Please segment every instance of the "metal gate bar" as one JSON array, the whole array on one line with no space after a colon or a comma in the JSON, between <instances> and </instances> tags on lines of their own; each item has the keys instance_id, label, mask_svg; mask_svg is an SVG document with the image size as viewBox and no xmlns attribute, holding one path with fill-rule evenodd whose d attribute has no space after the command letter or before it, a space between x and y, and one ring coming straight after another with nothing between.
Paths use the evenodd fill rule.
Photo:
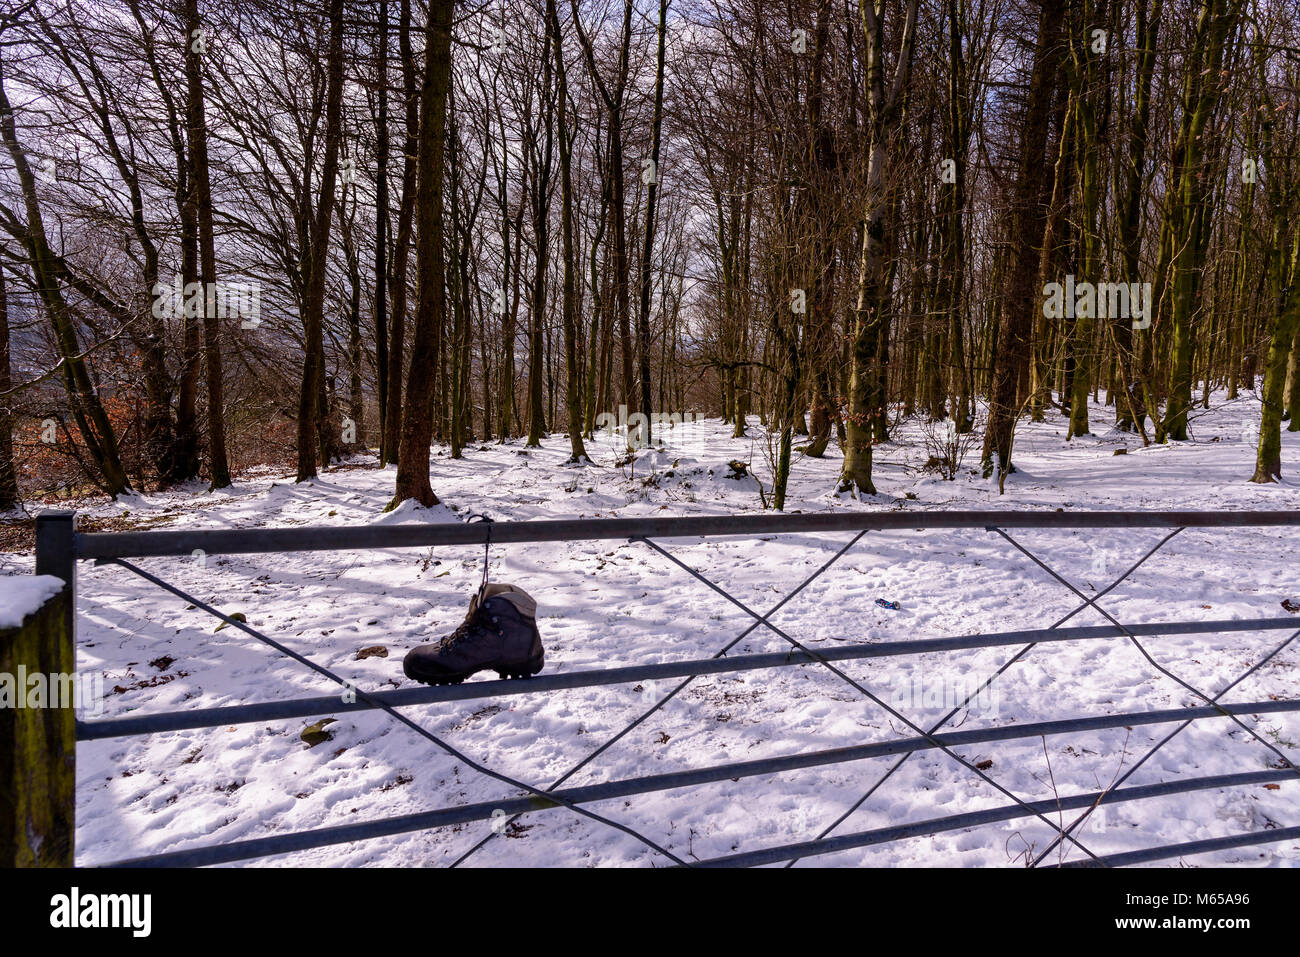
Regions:
<instances>
[{"instance_id":1,"label":"metal gate bar","mask_svg":"<svg viewBox=\"0 0 1300 957\"><path fill-rule=\"evenodd\" d=\"M812 664L823 665L919 733L917 737L557 790L572 770L545 791L513 781L531 796L492 802L491 809L510 808L513 814L561 805L624 831L680 863L758 864L813 855L983 823L979 815L1036 816L1058 832L1053 848L1084 820L1086 812L1065 830L1045 815L1109 802L1263 781L1250 773L1118 789L1039 802L1025 802L979 771L975 773L1017 803L1002 808L754 851L703 862L683 862L629 828L579 808L577 803L885 755L940 749L966 766L967 760L948 750L951 745L1164 722L1224 717L1300 710L1300 701L1276 701L1223 705L1216 702L1245 675L1212 697L1193 691L1210 703L1205 707L1061 720L935 735L916 726L830 662L1037 642L1126 637L1143 650L1135 637L1294 629L1295 619L1124 625L1094 604L1129 573L1090 600L1007 535L1003 528L1225 528L1299 525L1295 512L1153 512L977 511L953 512L855 512L678 518L569 520L488 524L76 533L74 522L38 525L38 564L73 582L76 558L119 564L179 596L193 597L120 559L130 557L321 550L422 547L468 544L619 539L644 541L757 620L740 637L763 625L793 645L786 653L711 659L550 675L526 683L486 681L455 687L361 694L355 705L344 704L336 697L308 698L78 723L77 737L85 740L378 707L407 723L395 707L646 680ZM1026 631L809 649L768 620L776 609L762 616L648 539L785 534L976 528L997 531L1085 602L1070 615L1091 606L1112 621L1110 626ZM468 805L383 820L167 853L118 863L220 863L478 819L486 805ZM1170 854L1275 841L1297 829L1273 829L1259 833L1093 858L1089 863L1101 866L1161 859ZM243 630L323 673L320 667L244 625ZM778 608L847 551L847 545L779 604ZM579 769L643 719L643 715L578 765ZM1293 770L1256 773L1294 781ZM198 606L224 620L228 617L196 599ZM510 785L508 776L477 768ZM684 683L649 711L662 706Z\"/></svg>"},{"instance_id":2,"label":"metal gate bar","mask_svg":"<svg viewBox=\"0 0 1300 957\"><path fill-rule=\"evenodd\" d=\"M808 665L817 660L798 649L784 652L754 654L536 676L527 681L495 680L371 693L371 697L394 708L493 697L503 697L683 677ZM171 731L372 710L378 706L363 700L341 704L338 694L314 697L168 712L77 722L77 740L94 740ZM820 657L834 661L858 660L1006 646L1031 641L1039 643L1124 638L1125 630L1108 625L1051 630L1044 629L906 641L842 645L818 651ZM1295 618L1275 618L1126 625L1133 634L1150 636L1191 635L1296 629Z\"/></svg>"}]
</instances>

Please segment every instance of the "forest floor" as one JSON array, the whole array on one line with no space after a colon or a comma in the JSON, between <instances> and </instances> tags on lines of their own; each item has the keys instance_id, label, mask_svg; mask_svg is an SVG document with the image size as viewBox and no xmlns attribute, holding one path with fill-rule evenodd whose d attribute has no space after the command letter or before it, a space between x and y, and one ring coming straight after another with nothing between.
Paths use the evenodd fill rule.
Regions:
<instances>
[{"instance_id":1,"label":"forest floor","mask_svg":"<svg viewBox=\"0 0 1300 957\"><path fill-rule=\"evenodd\" d=\"M314 718L81 743L78 748L77 863L82 865L514 796L381 712L339 712L328 742L309 747L299 734ZM395 476L356 460L302 486L283 474L250 475L215 495L198 486L87 507L90 517L198 528L458 521L472 511L501 520L758 513L756 480L727 478L729 460L751 461L767 490L771 479L758 443L710 420L620 468L614 436L589 444L595 465L563 466L569 446L562 434L529 451L520 442L471 447L459 461L436 449L431 479L445 506L383 514ZM975 474L977 447L954 482L925 472L925 425L906 420L877 455L878 496L860 501L833 495L839 452L794 463L786 509L1291 509L1300 507L1300 433L1283 433L1284 484L1250 485L1258 399L1217 397L1193 422L1194 441L1144 449L1136 436L1109 433L1067 441L1061 415L1017 429L1017 465L1004 494ZM140 565L369 690L415 686L400 671L405 651L453 630L480 580L482 547L140 560ZM1078 606L1079 599L1000 537L983 530L872 532L772 619L810 648L1046 627ZM745 614L641 543L577 542L492 548L491 578L520 585L537 598L548 673L711 657L751 622ZM336 693L325 679L117 567L80 568L78 669L105 676L104 718ZM701 677L568 782L576 785L905 737L913 732L820 664ZM689 861L810 839L856 802L897 759L878 758L613 800L591 806ZM1298 595L1295 529L1187 529L1101 601L1123 623L1285 616L1280 601ZM672 689L666 681L407 708L405 713L479 763L545 787ZM966 729L1080 716L1196 706L1204 702L1156 670L1126 638L1040 644L952 722ZM1095 854L1300 824L1300 781L1195 792L1105 807L1078 834ZM959 747L957 751L1022 800L1038 800L1104 788L1176 726L1168 723ZM662 541L665 548L752 607L766 611L853 536L837 534ZM529 814L469 858L470 865L664 865L669 861L628 835L567 810ZM933 722L1016 652L1004 647L841 662L839 667L917 723ZM1005 805L1009 799L941 751L916 753L834 833L842 834ZM1045 823L1024 818L811 858L800 864L1017 866L1051 842ZM1014 537L1090 597L1168 533L1157 529L1087 531L1025 530ZM1225 719L1196 722L1141 767L1125 786L1279 767L1277 756ZM1155 660L1193 686L1214 695L1292 634L1273 630L1144 639ZM260 865L447 865L492 831L481 822L260 859ZM1237 703L1300 698L1300 639L1226 696ZM1290 841L1188 857L1193 865L1300 865L1300 842ZM1242 720L1300 764L1300 712L1247 715ZM786 650L779 635L755 629L732 653ZM30 555L7 554L0 573L29 572ZM1114 412L1096 406L1093 428L1108 430ZM1104 624L1090 608L1069 625ZM357 658L378 644L388 655Z\"/></svg>"}]
</instances>

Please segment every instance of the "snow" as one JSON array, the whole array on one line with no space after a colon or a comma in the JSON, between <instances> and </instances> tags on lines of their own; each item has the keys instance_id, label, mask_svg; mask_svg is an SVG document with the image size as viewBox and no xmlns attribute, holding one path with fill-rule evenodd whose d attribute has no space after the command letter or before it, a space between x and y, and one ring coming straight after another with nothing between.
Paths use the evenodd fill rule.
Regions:
<instances>
[{"instance_id":1,"label":"snow","mask_svg":"<svg viewBox=\"0 0 1300 957\"><path fill-rule=\"evenodd\" d=\"M27 616L38 610L43 604L59 592L64 586L63 580L55 576L45 575L39 576L26 575L22 576L0 576L0 628L14 628L19 626Z\"/></svg>"},{"instance_id":2,"label":"snow","mask_svg":"<svg viewBox=\"0 0 1300 957\"><path fill-rule=\"evenodd\" d=\"M517 792L466 767L381 712L338 712L331 741L309 748L298 735L320 717L90 742L78 746L78 865L504 798ZM300 486L281 473L247 477L218 497L191 488L127 503L135 517L172 519L169 529L461 520L474 511L502 520L757 513L757 483L726 478L730 459L748 460L770 495L771 478L757 421L743 440L712 419L705 440L616 466L618 439L604 434L587 446L595 465L565 465L569 442L557 433L533 450L519 442L469 446L462 461L436 451L430 475L444 506L385 513L394 473L362 458ZM973 476L978 448L952 483L918 470L928 456L918 421L906 420L876 456L877 496L859 501L833 493L839 453L794 463L788 511L988 509L1293 509L1300 505L1300 434L1283 434L1284 484L1250 485L1253 454L1242 427L1259 416L1258 399L1216 397L1193 423L1193 442L1143 449L1137 437L1108 433L1067 442L1060 414L1017 430L1017 472L1000 498L995 483ZM481 577L482 546L142 559L141 566L371 691L414 686L400 671L404 652L453 629ZM1081 601L998 535L976 530L872 532L772 618L809 648L1047 627ZM641 543L601 541L492 546L491 578L520 585L537 599L548 673L712 657L753 619ZM78 668L105 676L104 718L337 693L325 679L117 567L85 565L80 571ZM701 677L566 783L576 785L907 737L913 733L820 664ZM600 802L590 809L634 828L688 861L811 839L861 797L897 759L880 758ZM480 763L544 788L626 726L676 684L664 681L412 707L403 712ZM1099 604L1124 623L1277 617L1297 590L1294 528L1184 530ZM951 722L962 729L1203 704L1120 639L1042 643L1000 677L985 698ZM1296 824L1300 781L1189 793L1108 807L1078 837L1097 855ZM1040 800L1104 788L1175 727L1166 723L958 748L1022 800ZM758 612L767 611L852 537L839 533L665 540L659 544ZM1002 648L841 662L838 667L920 725L934 722L1018 650ZM471 857L470 865L663 865L667 861L629 836L566 810L532 813ZM940 751L917 753L834 832L841 834L1009 804L1008 799ZM1022 819L811 858L800 865L1007 866L1048 845L1053 832L1039 820ZM1144 554L1167 530L1023 530L1012 535L1090 598ZM1125 786L1266 769L1279 759L1225 718L1192 724L1139 769ZM1166 669L1213 696L1291 634L1273 631L1147 638L1143 644ZM447 865L492 831L488 821L260 859L254 865ZM1236 702L1300 698L1300 648L1292 645L1224 698ZM1194 856L1191 864L1297 866L1300 845L1293 841ZM1243 721L1300 763L1300 714L1243 715ZM731 654L786 650L781 637L757 628ZM1091 608L1073 617L1070 627L1107 623ZM1096 406L1094 429L1108 429L1114 412ZM379 644L390 654L356 660L358 650ZM897 612L874 605L876 597L901 603Z\"/></svg>"}]
</instances>

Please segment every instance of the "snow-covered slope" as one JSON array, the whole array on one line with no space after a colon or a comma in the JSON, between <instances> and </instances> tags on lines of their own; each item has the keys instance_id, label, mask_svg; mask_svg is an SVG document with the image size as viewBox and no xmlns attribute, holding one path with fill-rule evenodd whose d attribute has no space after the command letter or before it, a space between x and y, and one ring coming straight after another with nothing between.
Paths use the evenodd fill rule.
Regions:
<instances>
[{"instance_id":1,"label":"snow-covered slope","mask_svg":"<svg viewBox=\"0 0 1300 957\"><path fill-rule=\"evenodd\" d=\"M510 789L473 772L381 713L338 714L331 741L309 748L298 735L312 719L84 743L78 749L78 864L92 865L143 854L510 796ZM438 453L431 474L445 507L381 516L394 476L360 460L302 486L283 475L246 478L220 495L194 489L95 507L104 514L175 515L174 526L213 528L453 520L477 511L501 520L754 513L760 506L755 483L726 478L729 459L748 460L770 490L760 440L732 439L715 419L677 448L642 453L633 466L615 467L618 449L608 435L590 446L596 465L564 468L568 440L556 434L538 451L516 443L470 448L458 462ZM1075 509L1295 509L1300 501L1300 435L1284 435L1284 485L1249 485L1254 450L1242 440L1259 403L1221 397L1194 422L1195 442L1143 449L1135 436L1107 435L1066 442L1061 417L1018 429L1018 472L1000 498L995 484L967 473L948 483L918 469L927 457L919 424L907 421L877 454L877 498L860 501L832 495L839 454L794 464L788 510L1000 508ZM368 689L407 687L401 655L455 627L481 574L481 547L141 560L141 565ZM999 536L973 530L872 533L774 617L775 623L811 647L1046 627L1080 602ZM521 585L537 598L549 672L710 657L751 623L744 613L640 543L577 542L492 548L491 577ZM107 717L334 693L324 679L117 568L85 566L80 570L79 668L105 674ZM703 677L571 780L572 785L903 737L911 732L821 665ZM862 795L895 760L885 758L616 800L592 808L634 828L688 860L812 838ZM1101 603L1125 623L1283 616L1280 600L1296 594L1297 529L1186 530ZM664 681L408 709L419 722L487 766L545 787L669 691ZM1201 704L1196 697L1158 673L1126 639L1041 644L953 724L964 728ZM1123 803L1095 816L1079 836L1097 854L1294 824L1300 821L1300 781ZM961 748L1012 793L1034 801L1105 787L1174 726L1141 726ZM760 612L768 609L852 536L841 534L663 542L671 552ZM659 865L666 861L624 834L561 810L532 814L470 858L477 865ZM844 833L1007 804L1006 798L940 752L916 754L836 831ZM918 722L932 721L1015 652L1002 648L842 663L843 670ZM1010 865L1051 839L1042 822L1022 820L809 859L822 865ZM1166 532L1144 530L1026 531L1015 537L1088 596L1106 586ZM1266 769L1278 758L1224 719L1195 723L1139 770L1128 785ZM1191 685L1214 694L1291 633L1275 631L1148 639L1155 658ZM491 831L488 822L264 859L261 864L446 865ZM1228 695L1233 702L1300 697L1300 647L1292 646ZM1296 865L1300 846L1294 841L1198 856L1188 863ZM1300 715L1245 717L1244 721L1300 763ZM758 629L734 653L785 650L783 639ZM358 650L377 644L389 653L357 660ZM1090 609L1069 624L1104 624ZM901 603L897 612L873 604L877 597ZM1097 406L1094 427L1113 416Z\"/></svg>"}]
</instances>

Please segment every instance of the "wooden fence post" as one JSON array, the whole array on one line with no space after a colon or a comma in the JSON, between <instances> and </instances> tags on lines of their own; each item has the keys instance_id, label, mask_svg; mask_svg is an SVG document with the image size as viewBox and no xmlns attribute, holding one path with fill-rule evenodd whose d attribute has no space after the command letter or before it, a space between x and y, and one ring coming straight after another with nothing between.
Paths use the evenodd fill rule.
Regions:
<instances>
[{"instance_id":1,"label":"wooden fence post","mask_svg":"<svg viewBox=\"0 0 1300 957\"><path fill-rule=\"evenodd\" d=\"M0 680L8 687L0 686L0 867L72 866L74 857L75 801L75 694L77 690L75 667L75 512L58 511L39 514L36 523L36 573L62 579L64 587L14 627L0 629ZM29 695L32 677L44 685L39 700Z\"/></svg>"}]
</instances>

